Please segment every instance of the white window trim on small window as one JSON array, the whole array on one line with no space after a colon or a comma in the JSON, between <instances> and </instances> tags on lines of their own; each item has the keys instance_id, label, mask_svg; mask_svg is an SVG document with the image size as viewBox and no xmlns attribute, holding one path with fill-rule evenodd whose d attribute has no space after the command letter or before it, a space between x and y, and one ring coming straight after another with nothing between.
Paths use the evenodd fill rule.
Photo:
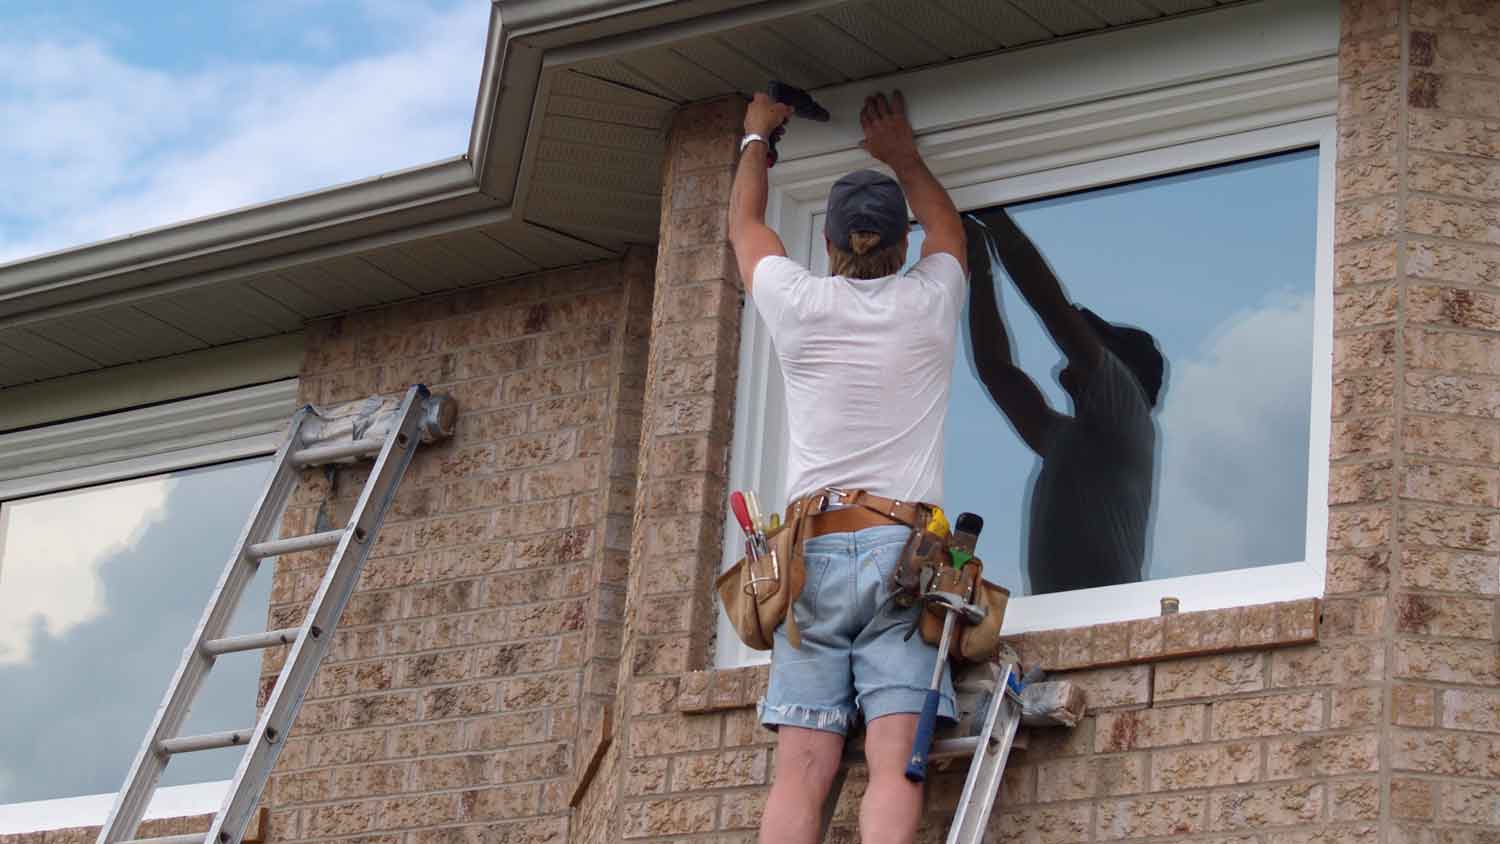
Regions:
<instances>
[{"instance_id":1,"label":"white window trim on small window","mask_svg":"<svg viewBox=\"0 0 1500 844\"><path fill-rule=\"evenodd\" d=\"M1328 456L1331 412L1333 207L1336 139L1338 8L1331 0L1274 0L925 70L882 81L878 87L904 89L924 157L961 210L985 208L1310 147L1319 149L1312 395L1305 558L1299 562L1013 599L1006 614L1006 633L1074 627L1157 615L1160 596L1173 595L1188 610L1214 609L1323 595L1326 560ZM827 263L819 233L829 187L845 172L871 163L858 146L857 123L845 119L829 125L797 124L781 142L781 159L772 171L767 220L782 236L789 256L817 268ZM786 497L783 451L786 439L784 395L766 327L748 302L743 314L730 489L753 489L767 503ZM744 647L720 612L716 662L723 667L767 661L768 654ZM834 115L852 115L873 85L862 84L817 93ZM740 531L732 516L725 519L724 566L742 555Z\"/></svg>"},{"instance_id":2,"label":"white window trim on small window","mask_svg":"<svg viewBox=\"0 0 1500 844\"><path fill-rule=\"evenodd\" d=\"M297 405L297 381L293 379L0 435L0 502L272 454ZM0 835L103 824L116 796L108 793L0 805ZM159 788L146 812L147 819L212 814L220 808L231 781L225 780Z\"/></svg>"}]
</instances>

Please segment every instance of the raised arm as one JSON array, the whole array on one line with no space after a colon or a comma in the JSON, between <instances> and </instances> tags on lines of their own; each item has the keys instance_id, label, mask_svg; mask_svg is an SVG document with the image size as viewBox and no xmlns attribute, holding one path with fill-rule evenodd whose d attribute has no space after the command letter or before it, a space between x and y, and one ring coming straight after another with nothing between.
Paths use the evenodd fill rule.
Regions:
<instances>
[{"instance_id":1,"label":"raised arm","mask_svg":"<svg viewBox=\"0 0 1500 844\"><path fill-rule=\"evenodd\" d=\"M971 271L970 294L970 332L975 362L980 380L1028 446L1040 454L1048 433L1057 416L1034 381L1014 363L1005 326L999 311L985 230L971 219L966 219L968 262Z\"/></svg>"},{"instance_id":2,"label":"raised arm","mask_svg":"<svg viewBox=\"0 0 1500 844\"><path fill-rule=\"evenodd\" d=\"M891 168L925 234L921 257L941 252L950 253L968 272L964 227L950 197L928 168L916 147L913 132L906 114L904 95L896 90L889 100L884 93L868 96L860 116L864 139L861 144L871 155Z\"/></svg>"},{"instance_id":3,"label":"raised arm","mask_svg":"<svg viewBox=\"0 0 1500 844\"><path fill-rule=\"evenodd\" d=\"M997 253L1007 272L1079 375L1086 378L1098 364L1102 353L1101 340L1079 311L1073 307L1052 270L1036 247L1003 209L986 214L985 222L993 238Z\"/></svg>"},{"instance_id":4,"label":"raised arm","mask_svg":"<svg viewBox=\"0 0 1500 844\"><path fill-rule=\"evenodd\" d=\"M752 295L754 269L761 259L771 255L785 256L785 249L778 235L765 222L768 188L768 143L756 141L746 146L740 158L731 190L728 227L729 239L734 250L739 271L746 293ZM791 107L773 101L764 93L756 93L747 108L744 125L746 135L755 134L767 139L790 117Z\"/></svg>"}]
</instances>

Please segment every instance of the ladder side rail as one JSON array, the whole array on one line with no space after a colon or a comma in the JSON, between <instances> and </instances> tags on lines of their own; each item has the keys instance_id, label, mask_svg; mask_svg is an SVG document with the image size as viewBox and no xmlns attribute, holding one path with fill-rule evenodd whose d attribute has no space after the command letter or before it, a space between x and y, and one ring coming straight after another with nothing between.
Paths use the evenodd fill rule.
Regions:
<instances>
[{"instance_id":1,"label":"ladder side rail","mask_svg":"<svg viewBox=\"0 0 1500 844\"><path fill-rule=\"evenodd\" d=\"M305 694L332 643L337 623L351 596L394 494L419 444L424 406L429 392L421 385L410 388L403 402L398 425L392 426L351 515L345 535L339 544L303 622L303 632L293 644L227 794L206 839L209 844L239 844L251 819Z\"/></svg>"},{"instance_id":2,"label":"ladder side rail","mask_svg":"<svg viewBox=\"0 0 1500 844\"><path fill-rule=\"evenodd\" d=\"M1010 688L1010 676L1018 670L1016 665L1008 664L1003 671L980 734L947 839L947 844L982 844L986 825L994 804L998 799L1001 782L1021 719L1022 711L1021 701Z\"/></svg>"},{"instance_id":3,"label":"ladder side rail","mask_svg":"<svg viewBox=\"0 0 1500 844\"><path fill-rule=\"evenodd\" d=\"M313 412L305 406L295 413L274 459L272 471L239 538L152 721L98 837L97 844L115 844L133 839L168 760L159 750L160 741L176 737L191 710L198 688L213 665L214 658L203 651L203 642L223 636L245 588L256 572L257 564L246 555L249 545L265 540L275 528L297 475L288 457L301 444L302 428Z\"/></svg>"}]
</instances>

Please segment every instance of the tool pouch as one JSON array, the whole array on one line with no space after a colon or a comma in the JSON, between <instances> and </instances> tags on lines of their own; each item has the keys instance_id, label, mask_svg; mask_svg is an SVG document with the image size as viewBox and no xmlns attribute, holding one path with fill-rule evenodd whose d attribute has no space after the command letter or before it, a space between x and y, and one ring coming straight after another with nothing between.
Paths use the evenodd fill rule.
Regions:
<instances>
[{"instance_id":1,"label":"tool pouch","mask_svg":"<svg viewBox=\"0 0 1500 844\"><path fill-rule=\"evenodd\" d=\"M806 520L811 514L811 497L790 504L783 526L766 534L772 558L754 563L747 554L716 580L716 588L726 613L740 638L748 647L758 650L772 650L775 630L785 621L788 625L787 637L794 648L800 647L800 635L792 608L805 583L803 548Z\"/></svg>"},{"instance_id":2,"label":"tool pouch","mask_svg":"<svg viewBox=\"0 0 1500 844\"><path fill-rule=\"evenodd\" d=\"M960 569L951 566L944 542L944 551L939 562L920 575L921 593L936 591L959 595L967 602L985 609L984 619L973 625L959 619L954 626L954 639L948 652L955 660L978 663L993 659L999 654L1000 632L1009 595L1008 590L985 580L982 575L982 561L974 557ZM924 641L936 647L940 643L946 612L940 605L927 605L919 619L919 631Z\"/></svg>"},{"instance_id":3,"label":"tool pouch","mask_svg":"<svg viewBox=\"0 0 1500 844\"><path fill-rule=\"evenodd\" d=\"M948 567L947 542L946 538L916 526L911 532L893 573L892 591L899 606L908 607L916 603L925 588L923 576L930 577L927 572Z\"/></svg>"}]
</instances>

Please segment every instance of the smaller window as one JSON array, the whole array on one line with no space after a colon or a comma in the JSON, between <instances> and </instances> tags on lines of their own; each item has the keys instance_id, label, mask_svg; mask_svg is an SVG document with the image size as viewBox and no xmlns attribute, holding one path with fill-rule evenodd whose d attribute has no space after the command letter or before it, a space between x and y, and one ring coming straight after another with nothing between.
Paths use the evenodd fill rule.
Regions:
<instances>
[{"instance_id":1,"label":"smaller window","mask_svg":"<svg viewBox=\"0 0 1500 844\"><path fill-rule=\"evenodd\" d=\"M271 460L260 457L0 503L0 689L0 800L2 804L111 792L119 787L267 476ZM260 662L253 652L220 659L198 699L185 731L196 734L253 724ZM165 786L230 778L241 752L230 748L175 758L162 779ZM254 580L240 601L233 632L257 632L265 628L271 577L268 570ZM101 822L101 818L62 819L58 826Z\"/></svg>"}]
</instances>

